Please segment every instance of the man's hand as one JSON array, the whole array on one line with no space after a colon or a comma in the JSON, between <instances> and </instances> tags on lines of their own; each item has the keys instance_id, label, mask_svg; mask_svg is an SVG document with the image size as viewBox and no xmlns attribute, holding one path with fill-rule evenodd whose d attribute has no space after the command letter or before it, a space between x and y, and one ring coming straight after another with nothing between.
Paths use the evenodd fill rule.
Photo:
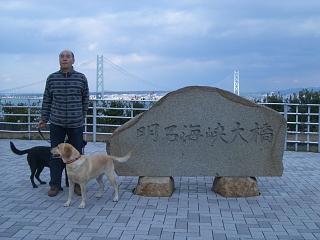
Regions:
<instances>
[{"instance_id":1,"label":"man's hand","mask_svg":"<svg viewBox=\"0 0 320 240\"><path fill-rule=\"evenodd\" d=\"M46 127L46 122L42 120L40 120L38 124L38 128L42 129Z\"/></svg>"}]
</instances>

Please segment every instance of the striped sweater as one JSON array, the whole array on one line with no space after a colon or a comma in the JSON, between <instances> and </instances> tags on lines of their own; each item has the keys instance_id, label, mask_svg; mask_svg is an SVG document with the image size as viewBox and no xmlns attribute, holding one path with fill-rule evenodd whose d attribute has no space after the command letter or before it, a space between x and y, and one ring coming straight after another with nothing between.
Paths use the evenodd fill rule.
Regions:
<instances>
[{"instance_id":1,"label":"striped sweater","mask_svg":"<svg viewBox=\"0 0 320 240\"><path fill-rule=\"evenodd\" d=\"M69 73L63 73L61 70L56 72L49 75L47 79L44 93L41 114L41 119L47 122L67 128L75 128L83 126L86 113L88 109L89 98L89 94L88 83L86 78L84 74L77 72L72 69Z\"/></svg>"}]
</instances>

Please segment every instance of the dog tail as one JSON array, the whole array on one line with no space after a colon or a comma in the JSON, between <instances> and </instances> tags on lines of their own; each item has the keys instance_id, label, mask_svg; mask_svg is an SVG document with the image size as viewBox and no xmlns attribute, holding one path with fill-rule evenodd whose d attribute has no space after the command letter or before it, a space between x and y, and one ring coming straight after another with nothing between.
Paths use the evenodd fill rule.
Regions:
<instances>
[{"instance_id":1,"label":"dog tail","mask_svg":"<svg viewBox=\"0 0 320 240\"><path fill-rule=\"evenodd\" d=\"M29 151L29 149L23 150L18 150L13 143L13 142L10 141L10 147L12 151L13 152L18 155L23 155L28 153Z\"/></svg>"},{"instance_id":2,"label":"dog tail","mask_svg":"<svg viewBox=\"0 0 320 240\"><path fill-rule=\"evenodd\" d=\"M131 150L130 152L125 155L126 156L121 157L111 156L110 155L108 156L115 160L121 163L126 162L131 156Z\"/></svg>"}]
</instances>

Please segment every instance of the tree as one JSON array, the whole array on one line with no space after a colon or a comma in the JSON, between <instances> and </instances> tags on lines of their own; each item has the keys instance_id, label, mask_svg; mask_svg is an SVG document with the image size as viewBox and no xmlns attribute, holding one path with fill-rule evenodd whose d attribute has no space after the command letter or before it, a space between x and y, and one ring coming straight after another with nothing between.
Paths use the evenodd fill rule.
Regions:
<instances>
[{"instance_id":1,"label":"tree","mask_svg":"<svg viewBox=\"0 0 320 240\"><path fill-rule=\"evenodd\" d=\"M4 114L14 114L16 115L4 116L3 120L4 122L15 123L27 123L28 121L28 111L27 104L22 103L18 103L16 106L12 103L11 102L4 104L3 109ZM27 125L11 124L6 124L2 126L2 129L18 130L20 131L27 130ZM26 116L17 116L20 114L24 114Z\"/></svg>"},{"instance_id":2,"label":"tree","mask_svg":"<svg viewBox=\"0 0 320 240\"><path fill-rule=\"evenodd\" d=\"M310 111L310 113L319 113L319 107L317 106L307 106L307 104L320 104L320 91L316 92L312 90L310 92L308 89L304 89L296 93L294 93L291 97L290 95L289 102L291 103L300 104L289 107L291 112L296 112L303 113L298 116L298 122L304 123L308 121L308 111ZM309 119L311 123L316 123L318 122L319 114L315 115L310 115ZM306 131L308 125L306 124L300 124L299 127L298 131ZM288 117L288 121L296 121L295 116ZM312 131L316 131L316 126L313 125L309 127Z\"/></svg>"},{"instance_id":3,"label":"tree","mask_svg":"<svg viewBox=\"0 0 320 240\"><path fill-rule=\"evenodd\" d=\"M282 95L278 92L277 94L273 93L271 95L267 95L263 100L264 103L284 103L284 99ZM268 107L275 110L279 112L283 112L284 110L283 104L271 104L266 106Z\"/></svg>"}]
</instances>

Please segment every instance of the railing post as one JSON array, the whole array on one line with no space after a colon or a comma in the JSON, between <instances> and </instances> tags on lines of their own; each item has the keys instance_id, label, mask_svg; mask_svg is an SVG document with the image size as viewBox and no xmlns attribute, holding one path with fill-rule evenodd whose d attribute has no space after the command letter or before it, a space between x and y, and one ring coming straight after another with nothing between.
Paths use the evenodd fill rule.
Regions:
<instances>
[{"instance_id":1,"label":"railing post","mask_svg":"<svg viewBox=\"0 0 320 240\"><path fill-rule=\"evenodd\" d=\"M31 110L30 103L30 99L28 99L28 137L30 141L31 138Z\"/></svg>"},{"instance_id":2,"label":"railing post","mask_svg":"<svg viewBox=\"0 0 320 240\"><path fill-rule=\"evenodd\" d=\"M296 113L295 118L295 151L298 151L298 132L297 134L299 127L298 129L299 123L298 125L299 120L299 116L298 113L299 113L298 109L298 105L296 105L295 112Z\"/></svg>"},{"instance_id":3,"label":"railing post","mask_svg":"<svg viewBox=\"0 0 320 240\"><path fill-rule=\"evenodd\" d=\"M0 119L3 118L3 105L2 107L1 97L0 99Z\"/></svg>"},{"instance_id":4,"label":"railing post","mask_svg":"<svg viewBox=\"0 0 320 240\"><path fill-rule=\"evenodd\" d=\"M318 151L320 154L320 104L318 107Z\"/></svg>"},{"instance_id":5,"label":"railing post","mask_svg":"<svg viewBox=\"0 0 320 240\"><path fill-rule=\"evenodd\" d=\"M307 104L307 115L308 113L307 118L307 152L311 151L310 150L310 120L311 108L309 104Z\"/></svg>"},{"instance_id":6,"label":"railing post","mask_svg":"<svg viewBox=\"0 0 320 240\"><path fill-rule=\"evenodd\" d=\"M287 123L288 121L288 107L287 103L284 103L284 117L286 120ZM286 128L285 140L285 144L284 149L287 150L287 146L288 132L288 125Z\"/></svg>"},{"instance_id":7,"label":"railing post","mask_svg":"<svg viewBox=\"0 0 320 240\"><path fill-rule=\"evenodd\" d=\"M88 141L87 140L87 116L86 114L84 121L84 140Z\"/></svg>"},{"instance_id":8,"label":"railing post","mask_svg":"<svg viewBox=\"0 0 320 240\"><path fill-rule=\"evenodd\" d=\"M93 129L93 141L95 144L96 140L96 132L97 116L97 106L96 101L93 101L93 127L92 125Z\"/></svg>"},{"instance_id":9,"label":"railing post","mask_svg":"<svg viewBox=\"0 0 320 240\"><path fill-rule=\"evenodd\" d=\"M134 105L132 101L130 102L131 112L131 118L133 118L134 114L133 110L134 111L133 109Z\"/></svg>"}]
</instances>

